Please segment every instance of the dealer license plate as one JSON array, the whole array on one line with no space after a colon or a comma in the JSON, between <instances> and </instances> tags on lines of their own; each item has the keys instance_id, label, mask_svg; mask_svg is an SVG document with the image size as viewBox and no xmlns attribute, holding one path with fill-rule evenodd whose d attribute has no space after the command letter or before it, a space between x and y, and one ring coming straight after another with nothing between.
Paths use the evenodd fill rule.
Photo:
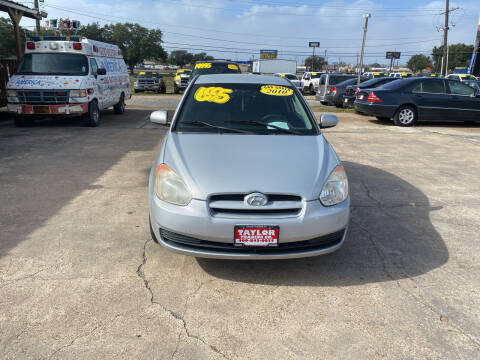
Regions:
<instances>
[{"instance_id":1,"label":"dealer license plate","mask_svg":"<svg viewBox=\"0 0 480 360\"><path fill-rule=\"evenodd\" d=\"M235 226L234 231L234 246L257 247L273 247L278 246L279 232L279 226L259 225L244 225L240 226Z\"/></svg>"}]
</instances>

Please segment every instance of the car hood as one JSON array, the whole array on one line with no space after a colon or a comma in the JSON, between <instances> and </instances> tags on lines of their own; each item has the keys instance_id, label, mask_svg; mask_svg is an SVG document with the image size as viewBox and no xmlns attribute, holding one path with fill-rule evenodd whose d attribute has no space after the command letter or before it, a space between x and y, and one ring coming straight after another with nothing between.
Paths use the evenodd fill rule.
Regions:
<instances>
[{"instance_id":1,"label":"car hood","mask_svg":"<svg viewBox=\"0 0 480 360\"><path fill-rule=\"evenodd\" d=\"M338 157L323 136L261 135L217 134L184 134L170 133L165 144L163 162L179 174L188 186L194 198L206 200L209 195L219 193L247 193L254 192L296 194L307 200L317 199L324 182L332 170L339 162Z\"/></svg>"},{"instance_id":2,"label":"car hood","mask_svg":"<svg viewBox=\"0 0 480 360\"><path fill-rule=\"evenodd\" d=\"M10 79L8 83L7 88L12 89L77 89L81 88L83 76L76 76L54 75L13 75Z\"/></svg>"}]
</instances>

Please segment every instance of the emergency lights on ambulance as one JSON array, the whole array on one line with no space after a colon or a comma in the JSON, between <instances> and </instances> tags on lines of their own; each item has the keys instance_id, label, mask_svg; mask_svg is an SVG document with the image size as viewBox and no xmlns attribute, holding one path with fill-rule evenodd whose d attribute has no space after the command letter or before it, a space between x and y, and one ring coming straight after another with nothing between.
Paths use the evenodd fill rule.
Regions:
<instances>
[{"instance_id":1,"label":"emergency lights on ambulance","mask_svg":"<svg viewBox=\"0 0 480 360\"><path fill-rule=\"evenodd\" d=\"M74 42L73 45L73 49L76 50L82 50L82 44L78 42Z\"/></svg>"},{"instance_id":2,"label":"emergency lights on ambulance","mask_svg":"<svg viewBox=\"0 0 480 360\"><path fill-rule=\"evenodd\" d=\"M27 49L30 50L34 50L35 48L35 42L31 41L28 41L26 44Z\"/></svg>"}]
</instances>

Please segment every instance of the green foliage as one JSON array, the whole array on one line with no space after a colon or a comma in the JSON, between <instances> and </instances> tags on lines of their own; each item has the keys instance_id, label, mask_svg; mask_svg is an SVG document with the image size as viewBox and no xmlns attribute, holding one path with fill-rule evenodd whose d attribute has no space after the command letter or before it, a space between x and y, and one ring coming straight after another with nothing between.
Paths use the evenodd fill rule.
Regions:
<instances>
[{"instance_id":1,"label":"green foliage","mask_svg":"<svg viewBox=\"0 0 480 360\"><path fill-rule=\"evenodd\" d=\"M473 45L468 45L461 43L449 45L448 50L448 68L450 71L457 67L467 67L469 66L474 47ZM438 47L434 47L432 52L433 54L433 59L436 71L440 71L441 67L441 63L443 54L443 46Z\"/></svg>"},{"instance_id":2,"label":"green foliage","mask_svg":"<svg viewBox=\"0 0 480 360\"><path fill-rule=\"evenodd\" d=\"M10 19L4 18L0 18L0 58L5 59L12 58L16 58L16 50L13 29L13 25ZM21 28L20 34L22 41L22 47L25 42L25 32Z\"/></svg>"},{"instance_id":3,"label":"green foliage","mask_svg":"<svg viewBox=\"0 0 480 360\"><path fill-rule=\"evenodd\" d=\"M425 69L432 66L430 58L422 54L418 54L412 56L407 63L407 67L411 69L413 72L417 72Z\"/></svg>"},{"instance_id":4,"label":"green foliage","mask_svg":"<svg viewBox=\"0 0 480 360\"><path fill-rule=\"evenodd\" d=\"M324 57L318 56L310 56L305 59L305 65L310 71L314 71L321 70L323 66L324 66L328 64Z\"/></svg>"},{"instance_id":5,"label":"green foliage","mask_svg":"<svg viewBox=\"0 0 480 360\"><path fill-rule=\"evenodd\" d=\"M175 50L170 53L168 60L169 64L177 65L183 67L184 65L193 63L197 61L204 60L213 60L214 58L210 56L203 52L195 54L190 53L184 50Z\"/></svg>"}]
</instances>

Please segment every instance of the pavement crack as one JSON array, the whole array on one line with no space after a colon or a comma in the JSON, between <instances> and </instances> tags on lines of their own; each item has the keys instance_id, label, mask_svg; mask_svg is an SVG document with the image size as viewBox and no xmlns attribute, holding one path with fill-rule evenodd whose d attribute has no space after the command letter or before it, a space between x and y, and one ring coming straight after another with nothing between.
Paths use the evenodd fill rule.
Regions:
<instances>
[{"instance_id":1,"label":"pavement crack","mask_svg":"<svg viewBox=\"0 0 480 360\"><path fill-rule=\"evenodd\" d=\"M91 334L95 331L96 331L99 326L97 324L93 329L86 333L79 335L75 337L67 344L59 348L52 353L49 357L49 359L50 359L56 355L59 352L73 345L78 339L89 336Z\"/></svg>"},{"instance_id":2,"label":"pavement crack","mask_svg":"<svg viewBox=\"0 0 480 360\"><path fill-rule=\"evenodd\" d=\"M193 334L189 331L187 323L183 315L168 308L161 303L154 300L154 293L150 286L149 282L145 274L144 269L145 264L146 266L147 260L146 249L148 244L153 240L150 239L145 242L143 246L142 259L142 263L138 267L136 273L142 280L146 289L147 289L150 294L150 300L151 304L159 306L161 309L175 319L181 322L182 328L188 338L194 339L200 342L216 353L220 355L226 359L230 359L216 347L210 344L205 340L198 336ZM172 355L172 359L177 353L180 342L181 333L179 333L177 344L175 349ZM200 290L201 285L195 292Z\"/></svg>"}]
</instances>

